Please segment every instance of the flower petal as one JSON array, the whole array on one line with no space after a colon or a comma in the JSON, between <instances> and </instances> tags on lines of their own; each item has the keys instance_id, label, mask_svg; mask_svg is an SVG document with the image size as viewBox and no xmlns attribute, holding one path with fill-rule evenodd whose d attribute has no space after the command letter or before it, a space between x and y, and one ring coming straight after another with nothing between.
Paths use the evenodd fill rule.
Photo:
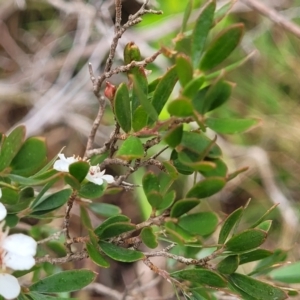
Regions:
<instances>
[{"instance_id":1,"label":"flower petal","mask_svg":"<svg viewBox=\"0 0 300 300\"><path fill-rule=\"evenodd\" d=\"M54 166L53 164L53 169L57 170L58 171L65 172L69 172L69 165L73 163L78 161L78 159L73 156L72 157L68 157L66 158L64 154L60 153L61 154L58 154L59 159L55 161Z\"/></svg>"},{"instance_id":2,"label":"flower petal","mask_svg":"<svg viewBox=\"0 0 300 300\"><path fill-rule=\"evenodd\" d=\"M7 211L5 207L1 202L0 205L0 221L4 220L7 214Z\"/></svg>"},{"instance_id":3,"label":"flower petal","mask_svg":"<svg viewBox=\"0 0 300 300\"><path fill-rule=\"evenodd\" d=\"M31 256L22 256L11 252L7 252L4 257L3 259L3 263L5 266L10 268L14 270L28 270L32 268L35 264L35 259Z\"/></svg>"},{"instance_id":4,"label":"flower petal","mask_svg":"<svg viewBox=\"0 0 300 300\"><path fill-rule=\"evenodd\" d=\"M115 182L114 177L110 175L103 175L102 178L103 179L108 183L112 183Z\"/></svg>"},{"instance_id":5,"label":"flower petal","mask_svg":"<svg viewBox=\"0 0 300 300\"><path fill-rule=\"evenodd\" d=\"M5 238L2 245L2 248L8 252L16 254L22 256L34 256L36 253L37 244L35 240L31 237L20 233L16 234L13 234Z\"/></svg>"},{"instance_id":6,"label":"flower petal","mask_svg":"<svg viewBox=\"0 0 300 300\"><path fill-rule=\"evenodd\" d=\"M87 180L93 183L98 185L102 185L103 183L103 179L100 177L95 176L97 175L91 175L89 172L86 177Z\"/></svg>"},{"instance_id":7,"label":"flower petal","mask_svg":"<svg viewBox=\"0 0 300 300\"><path fill-rule=\"evenodd\" d=\"M4 274L0 274L0 295L4 297L5 299L10 300L15 298L20 294L21 288L17 279L13 276L12 275L3 273Z\"/></svg>"}]
</instances>

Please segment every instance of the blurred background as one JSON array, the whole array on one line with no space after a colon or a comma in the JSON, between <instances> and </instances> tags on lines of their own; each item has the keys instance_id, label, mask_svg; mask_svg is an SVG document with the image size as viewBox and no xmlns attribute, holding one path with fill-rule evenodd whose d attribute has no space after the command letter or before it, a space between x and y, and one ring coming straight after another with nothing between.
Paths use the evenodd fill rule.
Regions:
<instances>
[{"instance_id":1,"label":"blurred background","mask_svg":"<svg viewBox=\"0 0 300 300\"><path fill-rule=\"evenodd\" d=\"M114 1L108 0L27 0L0 0L0 132L8 132L19 123L27 127L27 135L44 136L47 141L50 159L64 147L67 155L83 155L88 135L99 106L93 92L87 65L91 61L96 76L100 74L106 59L114 31ZM250 169L228 184L224 190L211 202L211 206L224 216L245 203L251 198L246 221L252 221L276 203L281 203L271 216L274 220L271 235L265 246L271 248L280 247L289 251L290 261L300 258L299 241L300 149L300 40L268 19L237 1L231 12L212 32L212 37L223 28L233 23L243 22L246 28L244 37L239 48L227 60L226 65L255 52L243 66L227 74L227 79L236 83L231 100L224 106L213 112L214 116L233 117L252 117L261 119L260 125L246 133L232 136L218 136L217 142L224 151L224 157L230 171L246 166ZM162 45L171 47L181 24L184 9L188 1L170 0L152 0L149 5L164 12L163 16L147 15L142 23L126 32L120 42L116 55L115 66L122 65L123 47L132 40L140 47L143 57L149 56ZM98 282L122 291L148 270L121 264L100 272ZM141 221L144 213L143 203L139 206L141 210L136 210L136 203L143 195L122 192L116 195L108 195L103 201L117 205L136 222ZM300 0L261 1L275 9L287 19L300 25ZM113 118L108 106L96 139L97 146L101 146L112 130ZM160 56L149 68L153 70L148 81L164 73L171 62ZM142 5L136 0L124 0L123 5L123 22ZM101 297L95 286L91 291L80 293L79 299L110 299L105 296ZM171 288L165 292L165 284L156 285L156 289L152 288L151 297L172 293ZM199 13L199 7L206 1L196 0L190 26ZM116 85L126 78L122 74L109 80ZM144 300L146 294L135 286L136 292ZM219 8L229 1L217 1ZM109 172L117 174L120 170L114 169ZM79 262L78 267L84 266L87 262ZM87 267L100 271L92 265Z\"/></svg>"}]
</instances>

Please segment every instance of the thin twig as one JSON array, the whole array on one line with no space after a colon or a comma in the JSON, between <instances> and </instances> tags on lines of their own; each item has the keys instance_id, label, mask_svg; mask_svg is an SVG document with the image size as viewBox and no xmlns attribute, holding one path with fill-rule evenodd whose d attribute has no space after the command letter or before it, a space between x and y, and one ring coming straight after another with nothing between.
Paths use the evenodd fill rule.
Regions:
<instances>
[{"instance_id":1,"label":"thin twig","mask_svg":"<svg viewBox=\"0 0 300 300\"><path fill-rule=\"evenodd\" d=\"M243 2L248 6L257 11L271 20L271 21L287 30L288 31L292 33L299 38L300 38L300 27L296 24L290 21L280 14L275 10L269 7L262 3L262 1L254 0L240 0Z\"/></svg>"}]
</instances>

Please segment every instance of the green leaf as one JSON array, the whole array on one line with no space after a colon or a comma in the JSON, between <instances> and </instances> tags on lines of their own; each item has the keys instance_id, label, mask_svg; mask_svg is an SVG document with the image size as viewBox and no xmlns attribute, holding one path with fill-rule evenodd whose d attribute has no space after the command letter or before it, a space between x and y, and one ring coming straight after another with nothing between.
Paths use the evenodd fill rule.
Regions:
<instances>
[{"instance_id":1,"label":"green leaf","mask_svg":"<svg viewBox=\"0 0 300 300\"><path fill-rule=\"evenodd\" d=\"M101 197L104 193L106 189L107 184L105 183L101 184L103 185L98 185L91 182L87 182L87 183L81 185L81 187L79 191L78 190L78 195L81 197L89 199L95 199Z\"/></svg>"},{"instance_id":2,"label":"green leaf","mask_svg":"<svg viewBox=\"0 0 300 300\"><path fill-rule=\"evenodd\" d=\"M174 166L178 172L185 175L189 175L193 173L194 171L194 169L182 163L178 158L178 154L175 149L171 152L171 156L170 159L173 163Z\"/></svg>"},{"instance_id":3,"label":"green leaf","mask_svg":"<svg viewBox=\"0 0 300 300\"><path fill-rule=\"evenodd\" d=\"M158 114L160 114L168 99L171 94L176 83L178 78L177 77L177 73L176 66L173 66L173 67L169 69L158 84L154 92L152 100L152 104Z\"/></svg>"},{"instance_id":4,"label":"green leaf","mask_svg":"<svg viewBox=\"0 0 300 300\"><path fill-rule=\"evenodd\" d=\"M218 263L217 268L218 271L223 274L231 274L235 272L239 265L239 256L237 255L233 255L227 257Z\"/></svg>"},{"instance_id":5,"label":"green leaf","mask_svg":"<svg viewBox=\"0 0 300 300\"><path fill-rule=\"evenodd\" d=\"M168 189L170 188L174 181L174 179L168 174L164 172L160 172L158 176L158 179L160 183L160 188L159 192L163 195L167 193Z\"/></svg>"},{"instance_id":6,"label":"green leaf","mask_svg":"<svg viewBox=\"0 0 300 300\"><path fill-rule=\"evenodd\" d=\"M168 111L170 115L178 117L188 117L193 115L193 107L191 102L188 98L184 97L179 97L181 98L178 98L169 103L168 107Z\"/></svg>"},{"instance_id":7,"label":"green leaf","mask_svg":"<svg viewBox=\"0 0 300 300\"><path fill-rule=\"evenodd\" d=\"M275 299L278 300L286 299L287 297L286 293L280 289L271 285L242 274L234 273L229 276L229 278L230 282L239 288L243 291L256 299L273 300Z\"/></svg>"},{"instance_id":8,"label":"green leaf","mask_svg":"<svg viewBox=\"0 0 300 300\"><path fill-rule=\"evenodd\" d=\"M17 203L18 203L19 199L19 194L17 190L10 188L6 187L2 187L1 190L2 192L1 203L6 204L13 205Z\"/></svg>"},{"instance_id":9,"label":"green leaf","mask_svg":"<svg viewBox=\"0 0 300 300\"><path fill-rule=\"evenodd\" d=\"M152 227L145 227L147 228L143 228L140 235L143 242L146 246L152 249L155 249L158 245L157 239Z\"/></svg>"},{"instance_id":10,"label":"green leaf","mask_svg":"<svg viewBox=\"0 0 300 300\"><path fill-rule=\"evenodd\" d=\"M240 259L240 260L239 264L241 265L249 262L256 261L263 259L272 255L273 253L273 252L263 249L258 249L245 253L239 255Z\"/></svg>"},{"instance_id":11,"label":"green leaf","mask_svg":"<svg viewBox=\"0 0 300 300\"><path fill-rule=\"evenodd\" d=\"M162 163L167 172L168 175L174 180L176 180L178 177L178 173L175 167L168 161L163 161Z\"/></svg>"},{"instance_id":12,"label":"green leaf","mask_svg":"<svg viewBox=\"0 0 300 300\"><path fill-rule=\"evenodd\" d=\"M69 173L74 177L81 183L85 178L88 172L90 167L89 163L88 163L84 161L80 161L73 163L69 165Z\"/></svg>"},{"instance_id":13,"label":"green leaf","mask_svg":"<svg viewBox=\"0 0 300 300\"><path fill-rule=\"evenodd\" d=\"M269 231L272 225L272 220L267 220L259 224L256 228L260 229L266 232L270 232Z\"/></svg>"},{"instance_id":14,"label":"green leaf","mask_svg":"<svg viewBox=\"0 0 300 300\"><path fill-rule=\"evenodd\" d=\"M152 172L147 172L149 173L145 173L144 177L143 175L142 183L145 194L147 195L153 191L159 192L160 190L160 183L158 179L157 175Z\"/></svg>"},{"instance_id":15,"label":"green leaf","mask_svg":"<svg viewBox=\"0 0 300 300\"><path fill-rule=\"evenodd\" d=\"M61 178L65 175L63 175L54 170L50 170L49 173L49 177L38 178L34 178L28 177L30 178L23 177L18 175L10 174L8 176L11 180L21 185L27 186L31 186L42 185L46 184L46 183L51 181L56 178Z\"/></svg>"},{"instance_id":16,"label":"green leaf","mask_svg":"<svg viewBox=\"0 0 300 300\"><path fill-rule=\"evenodd\" d=\"M198 68L199 66L200 60L202 55L208 34L213 24L214 13L215 11L216 6L215 1L210 1L203 7L194 27L192 35L192 59L194 68Z\"/></svg>"},{"instance_id":17,"label":"green leaf","mask_svg":"<svg viewBox=\"0 0 300 300\"><path fill-rule=\"evenodd\" d=\"M14 129L9 135L9 136L4 138L2 142L0 156L0 172L2 171L9 166L11 162L21 147L24 141L26 131L25 127L22 125Z\"/></svg>"},{"instance_id":18,"label":"green leaf","mask_svg":"<svg viewBox=\"0 0 300 300\"><path fill-rule=\"evenodd\" d=\"M130 137L126 139L120 147L116 154L116 157L126 160L129 160L141 158L144 156L144 149L140 139L134 136L130 136Z\"/></svg>"},{"instance_id":19,"label":"green leaf","mask_svg":"<svg viewBox=\"0 0 300 300\"><path fill-rule=\"evenodd\" d=\"M120 214L121 213L121 209L117 206L112 204L104 203L98 203L92 202L94 203L90 203L89 207L94 213L107 217L109 217Z\"/></svg>"},{"instance_id":20,"label":"green leaf","mask_svg":"<svg viewBox=\"0 0 300 300\"><path fill-rule=\"evenodd\" d=\"M64 189L50 195L45 198L37 205L33 208L33 213L46 211L45 212L45 213L51 211L52 211L60 207L66 203L69 199L72 193L72 189Z\"/></svg>"},{"instance_id":21,"label":"green leaf","mask_svg":"<svg viewBox=\"0 0 300 300\"><path fill-rule=\"evenodd\" d=\"M38 170L46 163L47 159L46 154L47 156L47 151L45 142L44 138L32 137L25 141L21 148L17 154L14 158L11 163L12 173L15 174L27 177L27 176L32 175Z\"/></svg>"},{"instance_id":22,"label":"green leaf","mask_svg":"<svg viewBox=\"0 0 300 300\"><path fill-rule=\"evenodd\" d=\"M80 207L80 219L81 223L86 229L90 229L91 230L93 228L91 222L91 220L89 216L88 212L84 206L82 204Z\"/></svg>"},{"instance_id":23,"label":"green leaf","mask_svg":"<svg viewBox=\"0 0 300 300\"><path fill-rule=\"evenodd\" d=\"M97 227L94 231L96 235L100 236L105 228L110 225L115 223L122 222L130 222L130 220L127 216L123 215L116 215L118 216L113 216L104 221L104 222Z\"/></svg>"},{"instance_id":24,"label":"green leaf","mask_svg":"<svg viewBox=\"0 0 300 300\"><path fill-rule=\"evenodd\" d=\"M34 300L76 300L76 298L72 298L60 297L50 296L35 292L33 292L26 294L29 298L25 297L27 298L18 299L20 298L18 296L17 300L29 300L27 299Z\"/></svg>"},{"instance_id":25,"label":"green leaf","mask_svg":"<svg viewBox=\"0 0 300 300\"><path fill-rule=\"evenodd\" d=\"M228 169L226 165L222 159L218 158L216 159L212 159L208 161L204 161L207 163L212 163L214 164L214 168L210 168L204 169L205 168L199 169L199 171L203 176L208 177L222 177L226 178Z\"/></svg>"},{"instance_id":26,"label":"green leaf","mask_svg":"<svg viewBox=\"0 0 300 300\"><path fill-rule=\"evenodd\" d=\"M152 207L154 209L158 209L160 205L161 205L163 201L163 197L160 193L155 191L152 191L147 194L146 193L147 199L149 203Z\"/></svg>"},{"instance_id":27,"label":"green leaf","mask_svg":"<svg viewBox=\"0 0 300 300\"><path fill-rule=\"evenodd\" d=\"M135 132L139 131L145 127L147 125L148 115L145 109L144 109L141 105L137 107L133 114L132 121L132 127ZM155 113L157 112L154 109Z\"/></svg>"},{"instance_id":28,"label":"green leaf","mask_svg":"<svg viewBox=\"0 0 300 300\"><path fill-rule=\"evenodd\" d=\"M188 232L192 234L204 236L208 235L214 232L217 226L218 222L218 217L212 212L198 212L200 213L191 214L183 216L178 219L178 225L184 229Z\"/></svg>"},{"instance_id":29,"label":"green leaf","mask_svg":"<svg viewBox=\"0 0 300 300\"><path fill-rule=\"evenodd\" d=\"M263 219L267 217L265 216L267 216L278 206L278 202L277 204L275 204L270 208L258 219L254 222L255 223L251 225L250 228L254 228L258 226L262 223Z\"/></svg>"},{"instance_id":30,"label":"green leaf","mask_svg":"<svg viewBox=\"0 0 300 300\"><path fill-rule=\"evenodd\" d=\"M265 240L267 236L267 233L261 230L257 229L248 229L234 236L225 244L226 246L226 250L233 252L242 252L251 250L256 248L260 246Z\"/></svg>"},{"instance_id":31,"label":"green leaf","mask_svg":"<svg viewBox=\"0 0 300 300\"><path fill-rule=\"evenodd\" d=\"M133 75L132 79L133 78L134 85L132 90L131 103L132 117L133 119L135 114L134 114L136 110L139 106L141 104L144 109L150 108L151 111L150 114L152 117L157 118L156 113L149 100L147 100L148 90L148 84L147 77L145 73L145 69L142 67L134 67L134 68L130 70ZM147 117L146 120L147 122Z\"/></svg>"},{"instance_id":32,"label":"green leaf","mask_svg":"<svg viewBox=\"0 0 300 300\"><path fill-rule=\"evenodd\" d=\"M139 79L134 76L133 79L133 89L136 96L138 98L141 105L141 106L146 113L152 121L156 121L158 118L158 114L153 104L148 100L147 96L144 91L142 86L140 86L139 81ZM140 115L136 115L134 110L133 118L133 122L136 123L136 118Z\"/></svg>"},{"instance_id":33,"label":"green leaf","mask_svg":"<svg viewBox=\"0 0 300 300\"><path fill-rule=\"evenodd\" d=\"M189 191L186 196L190 198L206 198L211 196L217 193L218 192L225 186L226 182L224 178L218 177L209 177L199 182L192 187Z\"/></svg>"},{"instance_id":34,"label":"green leaf","mask_svg":"<svg viewBox=\"0 0 300 300\"><path fill-rule=\"evenodd\" d=\"M196 132L190 132L184 131L183 134L180 146L189 150L199 155L200 158L204 156L204 155L210 158L217 158L221 156L222 152L219 146L214 141L210 139L202 133ZM178 147L177 149L181 150L182 149Z\"/></svg>"},{"instance_id":35,"label":"green leaf","mask_svg":"<svg viewBox=\"0 0 300 300\"><path fill-rule=\"evenodd\" d=\"M103 252L108 256L113 259L117 261L126 262L133 262L139 260L146 258L145 257L143 253L136 250L133 250L119 247L113 244L107 242L101 241L100 240L99 244Z\"/></svg>"},{"instance_id":36,"label":"green leaf","mask_svg":"<svg viewBox=\"0 0 300 300\"><path fill-rule=\"evenodd\" d=\"M187 280L193 283L194 283L211 286L214 287L220 287L218 288L224 287L227 285L226 280L217 273L216 272L205 269L199 268L195 268L191 269L187 269L171 273L171 276L175 278L176 279Z\"/></svg>"},{"instance_id":37,"label":"green leaf","mask_svg":"<svg viewBox=\"0 0 300 300\"><path fill-rule=\"evenodd\" d=\"M193 5L194 1L192 0L190 0L187 5L185 9L182 23L181 28L181 32L183 33L186 29L187 24L190 16L193 9Z\"/></svg>"},{"instance_id":38,"label":"green leaf","mask_svg":"<svg viewBox=\"0 0 300 300\"><path fill-rule=\"evenodd\" d=\"M293 263L279 268L272 271L268 274L273 280L282 282L290 284L293 284L300 283L300 271L299 273L300 267L300 261Z\"/></svg>"},{"instance_id":39,"label":"green leaf","mask_svg":"<svg viewBox=\"0 0 300 300\"><path fill-rule=\"evenodd\" d=\"M200 203L200 200L195 198L185 198L187 199L183 199L176 201L171 210L170 215L173 218L177 218L181 216L189 211L195 207Z\"/></svg>"},{"instance_id":40,"label":"green leaf","mask_svg":"<svg viewBox=\"0 0 300 300\"><path fill-rule=\"evenodd\" d=\"M229 98L231 94L232 88L232 87L229 83L224 81L221 79L219 79L211 85L199 91L195 97L193 99L193 105L196 111L197 110L199 114L204 114L217 108L225 103Z\"/></svg>"},{"instance_id":41,"label":"green leaf","mask_svg":"<svg viewBox=\"0 0 300 300\"><path fill-rule=\"evenodd\" d=\"M177 224L172 223L174 222L168 221L164 224L167 233L170 235L174 242L179 243L177 244L183 245L187 243L193 243L197 242L197 237L196 237L190 232L181 227Z\"/></svg>"},{"instance_id":42,"label":"green leaf","mask_svg":"<svg viewBox=\"0 0 300 300\"><path fill-rule=\"evenodd\" d=\"M114 105L115 115L118 122L121 128L127 133L130 131L131 127L131 112L130 103L129 92L126 84L125 83L121 83L118 88L115 95L114 101Z\"/></svg>"},{"instance_id":43,"label":"green leaf","mask_svg":"<svg viewBox=\"0 0 300 300\"><path fill-rule=\"evenodd\" d=\"M64 180L66 184L70 186L73 190L79 190L81 187L80 182L74 177L68 173L64 173Z\"/></svg>"},{"instance_id":44,"label":"green leaf","mask_svg":"<svg viewBox=\"0 0 300 300\"><path fill-rule=\"evenodd\" d=\"M229 119L207 118L205 122L206 125L213 130L218 133L225 134L233 134L242 132L247 130L253 126L257 125L259 121L256 119Z\"/></svg>"},{"instance_id":45,"label":"green leaf","mask_svg":"<svg viewBox=\"0 0 300 300\"><path fill-rule=\"evenodd\" d=\"M208 48L201 60L200 65L200 70L205 71L212 69L218 65L226 59L238 45L240 42L243 34L244 28L244 24L238 23L240 24L235 24L230 26L224 30L210 43Z\"/></svg>"},{"instance_id":46,"label":"green leaf","mask_svg":"<svg viewBox=\"0 0 300 300\"><path fill-rule=\"evenodd\" d=\"M13 214L8 214L5 219L5 225L9 227L9 228L13 228L14 227L19 223L19 219L17 215Z\"/></svg>"},{"instance_id":47,"label":"green leaf","mask_svg":"<svg viewBox=\"0 0 300 300\"><path fill-rule=\"evenodd\" d=\"M224 222L219 234L218 244L224 244L229 235L232 229L233 229L240 219L243 213L244 209L245 208L241 207L237 209L228 216Z\"/></svg>"},{"instance_id":48,"label":"green leaf","mask_svg":"<svg viewBox=\"0 0 300 300\"><path fill-rule=\"evenodd\" d=\"M171 190L171 191L164 195L162 201L158 206L157 209L164 211L166 209L170 207L173 203L175 199L176 195L176 194L175 190Z\"/></svg>"},{"instance_id":49,"label":"green leaf","mask_svg":"<svg viewBox=\"0 0 300 300\"><path fill-rule=\"evenodd\" d=\"M179 124L168 131L164 137L164 140L170 147L175 148L181 141L182 136L183 132L183 124Z\"/></svg>"},{"instance_id":50,"label":"green leaf","mask_svg":"<svg viewBox=\"0 0 300 300\"><path fill-rule=\"evenodd\" d=\"M194 98L197 93L204 83L205 81L205 77L202 75L201 75L197 77L192 79L184 88L182 92L182 96L186 97L186 98L190 99Z\"/></svg>"},{"instance_id":51,"label":"green leaf","mask_svg":"<svg viewBox=\"0 0 300 300\"><path fill-rule=\"evenodd\" d=\"M86 248L90 258L94 263L101 267L106 268L110 267L110 265L104 258L100 253L98 249L91 243L86 243Z\"/></svg>"},{"instance_id":52,"label":"green leaf","mask_svg":"<svg viewBox=\"0 0 300 300\"><path fill-rule=\"evenodd\" d=\"M70 292L74 291L79 290L86 286L95 280L96 276L94 272L84 269L79 270L73 270L63 271L59 273L50 276L36 282L28 288L30 291L34 291L42 293L51 293Z\"/></svg>"},{"instance_id":53,"label":"green leaf","mask_svg":"<svg viewBox=\"0 0 300 300\"><path fill-rule=\"evenodd\" d=\"M106 226L102 231L100 235L99 233L98 235L101 240L111 238L119 235L125 232L131 231L136 229L136 227L134 224L126 222L118 222Z\"/></svg>"},{"instance_id":54,"label":"green leaf","mask_svg":"<svg viewBox=\"0 0 300 300\"><path fill-rule=\"evenodd\" d=\"M179 81L182 87L183 87L193 79L193 68L189 57L183 54L180 54L176 56L176 68Z\"/></svg>"}]
</instances>

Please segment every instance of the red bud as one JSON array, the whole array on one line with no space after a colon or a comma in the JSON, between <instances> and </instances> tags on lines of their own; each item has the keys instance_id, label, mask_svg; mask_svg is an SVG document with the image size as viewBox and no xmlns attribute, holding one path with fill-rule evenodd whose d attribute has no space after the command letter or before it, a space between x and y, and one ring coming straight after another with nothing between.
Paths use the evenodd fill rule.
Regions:
<instances>
[{"instance_id":1,"label":"red bud","mask_svg":"<svg viewBox=\"0 0 300 300\"><path fill-rule=\"evenodd\" d=\"M110 82L106 81L106 86L104 91L104 95L111 101L113 100L116 92L116 87L112 84Z\"/></svg>"}]
</instances>

